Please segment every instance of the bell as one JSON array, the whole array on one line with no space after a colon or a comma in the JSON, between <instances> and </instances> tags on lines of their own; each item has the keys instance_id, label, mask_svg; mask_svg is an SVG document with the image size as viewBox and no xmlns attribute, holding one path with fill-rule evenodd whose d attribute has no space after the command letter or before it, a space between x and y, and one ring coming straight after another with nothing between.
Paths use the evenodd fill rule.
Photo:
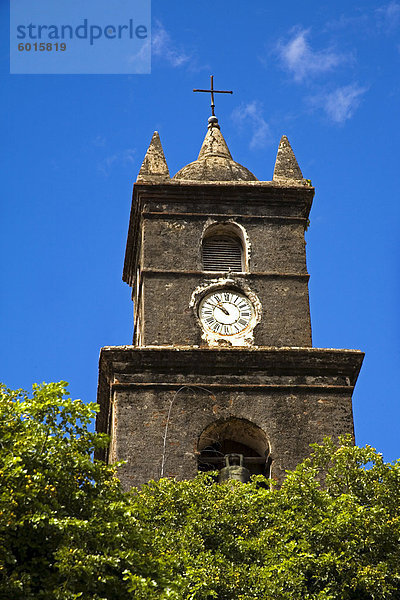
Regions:
<instances>
[{"instance_id":1,"label":"bell","mask_svg":"<svg viewBox=\"0 0 400 600\"><path fill-rule=\"evenodd\" d=\"M235 480L240 481L243 483L247 483L250 479L250 473L248 469L243 466L243 455L234 453L225 455L225 467L220 470L218 478L218 482L221 483L231 480Z\"/></svg>"}]
</instances>

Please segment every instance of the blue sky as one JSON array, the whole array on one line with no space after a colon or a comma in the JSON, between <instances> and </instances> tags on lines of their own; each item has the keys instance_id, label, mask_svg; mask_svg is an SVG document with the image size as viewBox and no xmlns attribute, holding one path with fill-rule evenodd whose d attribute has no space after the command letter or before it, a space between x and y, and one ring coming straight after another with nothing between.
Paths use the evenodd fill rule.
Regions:
<instances>
[{"instance_id":1,"label":"blue sky","mask_svg":"<svg viewBox=\"0 0 400 600\"><path fill-rule=\"evenodd\" d=\"M359 348L367 353L353 399L357 443L374 445L389 461L400 457L398 372L399 368L399 196L400 2L300 2L268 3L264 0L204 2L152 1L152 71L150 75L9 75L8 6L4 0L1 5L2 208L1 263L2 280L1 315L1 378L8 386L29 388L33 382L68 380L72 395L88 401L96 398L98 353L101 346L127 344L132 341L132 306L129 288L121 278L133 184L154 129L159 131L171 174L197 157L209 114L209 97L191 92L194 87L208 87L210 74L214 74L216 87L233 90L234 94L216 97L216 113L233 157L263 180L271 180L280 135L287 134L305 176L317 187L309 230L306 234L314 347Z\"/></svg>"}]
</instances>

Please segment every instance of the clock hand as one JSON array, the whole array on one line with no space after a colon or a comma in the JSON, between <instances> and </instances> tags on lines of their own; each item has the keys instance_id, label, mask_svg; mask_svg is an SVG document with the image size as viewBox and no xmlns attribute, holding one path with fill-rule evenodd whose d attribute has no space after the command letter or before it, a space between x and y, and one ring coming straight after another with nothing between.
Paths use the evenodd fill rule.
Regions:
<instances>
[{"instance_id":1,"label":"clock hand","mask_svg":"<svg viewBox=\"0 0 400 600\"><path fill-rule=\"evenodd\" d=\"M229 311L221 304L219 304L218 307L225 315L230 315Z\"/></svg>"}]
</instances>

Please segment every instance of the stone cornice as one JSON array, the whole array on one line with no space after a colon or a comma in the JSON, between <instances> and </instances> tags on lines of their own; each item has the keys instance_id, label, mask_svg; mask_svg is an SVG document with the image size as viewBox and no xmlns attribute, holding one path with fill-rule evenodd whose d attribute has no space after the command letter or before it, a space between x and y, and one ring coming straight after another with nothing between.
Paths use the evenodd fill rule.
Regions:
<instances>
[{"instance_id":1,"label":"stone cornice","mask_svg":"<svg viewBox=\"0 0 400 600\"><path fill-rule=\"evenodd\" d=\"M223 348L212 348L176 346L152 347L119 346L102 348L100 353L98 401L101 406L101 417L98 418L97 427L99 431L108 431L110 408L114 389L134 387L177 388L181 386L208 386L212 389L219 388L241 390L258 388L265 388L267 394L285 390L304 392L346 393L351 396L365 354L359 350L283 347Z\"/></svg>"}]
</instances>

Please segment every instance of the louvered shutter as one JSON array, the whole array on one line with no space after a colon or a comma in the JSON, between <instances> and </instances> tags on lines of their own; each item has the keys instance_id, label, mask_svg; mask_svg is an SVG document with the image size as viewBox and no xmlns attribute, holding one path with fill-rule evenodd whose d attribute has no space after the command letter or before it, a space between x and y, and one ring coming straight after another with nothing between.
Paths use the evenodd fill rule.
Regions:
<instances>
[{"instance_id":1,"label":"louvered shutter","mask_svg":"<svg viewBox=\"0 0 400 600\"><path fill-rule=\"evenodd\" d=\"M240 272L243 270L242 263L242 248L239 241L231 237L216 236L207 238L204 240L202 248L203 260L203 269L207 271L233 271Z\"/></svg>"}]
</instances>

